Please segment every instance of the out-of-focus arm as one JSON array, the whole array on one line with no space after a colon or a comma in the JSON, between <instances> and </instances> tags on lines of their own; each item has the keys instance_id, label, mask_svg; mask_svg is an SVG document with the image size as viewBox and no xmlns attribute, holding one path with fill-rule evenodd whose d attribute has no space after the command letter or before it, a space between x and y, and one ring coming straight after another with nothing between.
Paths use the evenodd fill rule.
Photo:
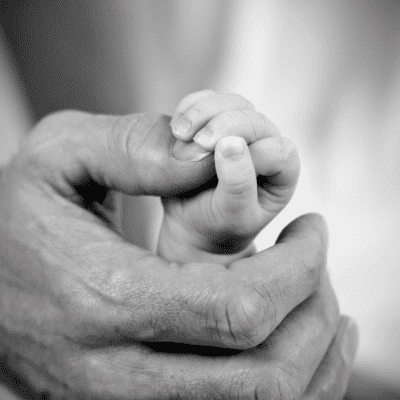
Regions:
<instances>
[{"instance_id":1,"label":"out-of-focus arm","mask_svg":"<svg viewBox=\"0 0 400 400\"><path fill-rule=\"evenodd\" d=\"M7 163L16 152L20 141L28 131L31 124L31 118L24 100L21 89L18 83L14 68L7 53L4 45L0 36L0 127L0 168Z\"/></svg>"},{"instance_id":2,"label":"out-of-focus arm","mask_svg":"<svg viewBox=\"0 0 400 400\"><path fill-rule=\"evenodd\" d=\"M0 36L0 130L0 170L4 165L8 163L17 150L21 140L28 130L31 122L27 107L24 102L21 91L16 80L12 65ZM16 400L19 398L7 388L7 383L3 381L4 376L0 376L0 398L6 400ZM3 353L3 349L0 347L0 364L2 363Z\"/></svg>"}]
</instances>

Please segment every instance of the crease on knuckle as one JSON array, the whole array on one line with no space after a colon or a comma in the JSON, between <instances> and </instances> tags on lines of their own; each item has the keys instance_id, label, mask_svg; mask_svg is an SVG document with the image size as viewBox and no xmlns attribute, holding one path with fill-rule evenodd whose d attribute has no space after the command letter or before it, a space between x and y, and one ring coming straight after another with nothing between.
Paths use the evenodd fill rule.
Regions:
<instances>
[{"instance_id":1,"label":"crease on knuckle","mask_svg":"<svg viewBox=\"0 0 400 400\"><path fill-rule=\"evenodd\" d=\"M264 340L267 335L267 330L265 329L266 321L265 301L258 291L250 290L247 288L239 295L235 295L234 301L231 300L225 307L225 319L228 330L229 336L238 347L243 348L251 348L260 344L262 340Z\"/></svg>"},{"instance_id":2,"label":"crease on knuckle","mask_svg":"<svg viewBox=\"0 0 400 400\"><path fill-rule=\"evenodd\" d=\"M253 174L250 172L241 174L240 179L230 179L225 182L226 189L230 194L245 199L243 200L248 200L250 196L249 192L253 190L254 185L253 178Z\"/></svg>"},{"instance_id":3,"label":"crease on knuckle","mask_svg":"<svg viewBox=\"0 0 400 400\"><path fill-rule=\"evenodd\" d=\"M273 328L277 326L278 322L278 317L279 301L282 297L278 284L273 287L264 283L257 284L253 284L252 288L255 293L257 293L262 300L264 312L264 326L270 333Z\"/></svg>"}]
</instances>

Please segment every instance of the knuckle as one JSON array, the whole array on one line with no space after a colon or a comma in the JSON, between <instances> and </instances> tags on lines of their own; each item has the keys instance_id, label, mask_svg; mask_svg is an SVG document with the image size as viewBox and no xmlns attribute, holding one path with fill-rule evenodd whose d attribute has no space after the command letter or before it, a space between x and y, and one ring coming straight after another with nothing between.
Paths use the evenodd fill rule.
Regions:
<instances>
[{"instance_id":1,"label":"knuckle","mask_svg":"<svg viewBox=\"0 0 400 400\"><path fill-rule=\"evenodd\" d=\"M59 153L65 151L65 146L59 144L72 137L70 134L72 124L84 118L87 114L82 112L71 110L64 110L55 112L46 116L39 121L34 128L29 136L25 139L17 156L17 161L19 168L23 169L31 175L37 175L51 173L51 167L54 161L65 158Z\"/></svg>"},{"instance_id":2,"label":"knuckle","mask_svg":"<svg viewBox=\"0 0 400 400\"><path fill-rule=\"evenodd\" d=\"M251 348L260 344L267 336L267 329L265 329L266 321L265 303L263 298L257 292L247 289L241 290L239 294L235 293L233 297L229 298L225 305L224 316L222 325L225 332L237 348Z\"/></svg>"},{"instance_id":3,"label":"knuckle","mask_svg":"<svg viewBox=\"0 0 400 400\"><path fill-rule=\"evenodd\" d=\"M272 330L278 323L278 311L280 307L280 302L283 296L278 285L270 286L272 285L263 284L252 287L252 293L258 297L261 304L260 307L262 311L262 320L263 324L262 329L264 330L265 334L269 334Z\"/></svg>"},{"instance_id":4,"label":"knuckle","mask_svg":"<svg viewBox=\"0 0 400 400\"><path fill-rule=\"evenodd\" d=\"M229 176L224 183L225 189L229 194L248 200L250 193L253 189L255 184L254 179L254 175L252 170L245 170L236 176ZM242 204L239 205L242 206Z\"/></svg>"}]
</instances>

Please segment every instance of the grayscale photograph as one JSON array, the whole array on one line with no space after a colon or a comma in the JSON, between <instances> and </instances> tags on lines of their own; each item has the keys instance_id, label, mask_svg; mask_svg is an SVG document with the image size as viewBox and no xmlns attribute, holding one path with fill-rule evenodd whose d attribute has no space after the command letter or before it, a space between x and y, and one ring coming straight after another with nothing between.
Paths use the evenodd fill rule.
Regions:
<instances>
[{"instance_id":1,"label":"grayscale photograph","mask_svg":"<svg viewBox=\"0 0 400 400\"><path fill-rule=\"evenodd\" d=\"M0 0L0 400L400 400L400 0Z\"/></svg>"}]
</instances>

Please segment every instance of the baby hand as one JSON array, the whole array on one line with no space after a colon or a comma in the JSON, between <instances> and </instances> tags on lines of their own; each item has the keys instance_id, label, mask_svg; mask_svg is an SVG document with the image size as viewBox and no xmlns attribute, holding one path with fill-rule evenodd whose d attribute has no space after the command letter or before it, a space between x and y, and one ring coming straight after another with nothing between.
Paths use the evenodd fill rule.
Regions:
<instances>
[{"instance_id":1,"label":"baby hand","mask_svg":"<svg viewBox=\"0 0 400 400\"><path fill-rule=\"evenodd\" d=\"M217 94L211 91L203 91L187 96L179 105L171 122L174 136L180 139L175 143L174 154L176 158L198 160L215 150L214 158L218 181L217 186L190 198L169 198L164 200L165 215L160 234L159 251L171 261L185 262L199 260L213 262L228 263L247 254L254 238L286 205L294 192L300 169L299 159L295 147L289 139L281 137L273 124L262 114L257 112L249 101L238 95Z\"/></svg>"}]
</instances>

